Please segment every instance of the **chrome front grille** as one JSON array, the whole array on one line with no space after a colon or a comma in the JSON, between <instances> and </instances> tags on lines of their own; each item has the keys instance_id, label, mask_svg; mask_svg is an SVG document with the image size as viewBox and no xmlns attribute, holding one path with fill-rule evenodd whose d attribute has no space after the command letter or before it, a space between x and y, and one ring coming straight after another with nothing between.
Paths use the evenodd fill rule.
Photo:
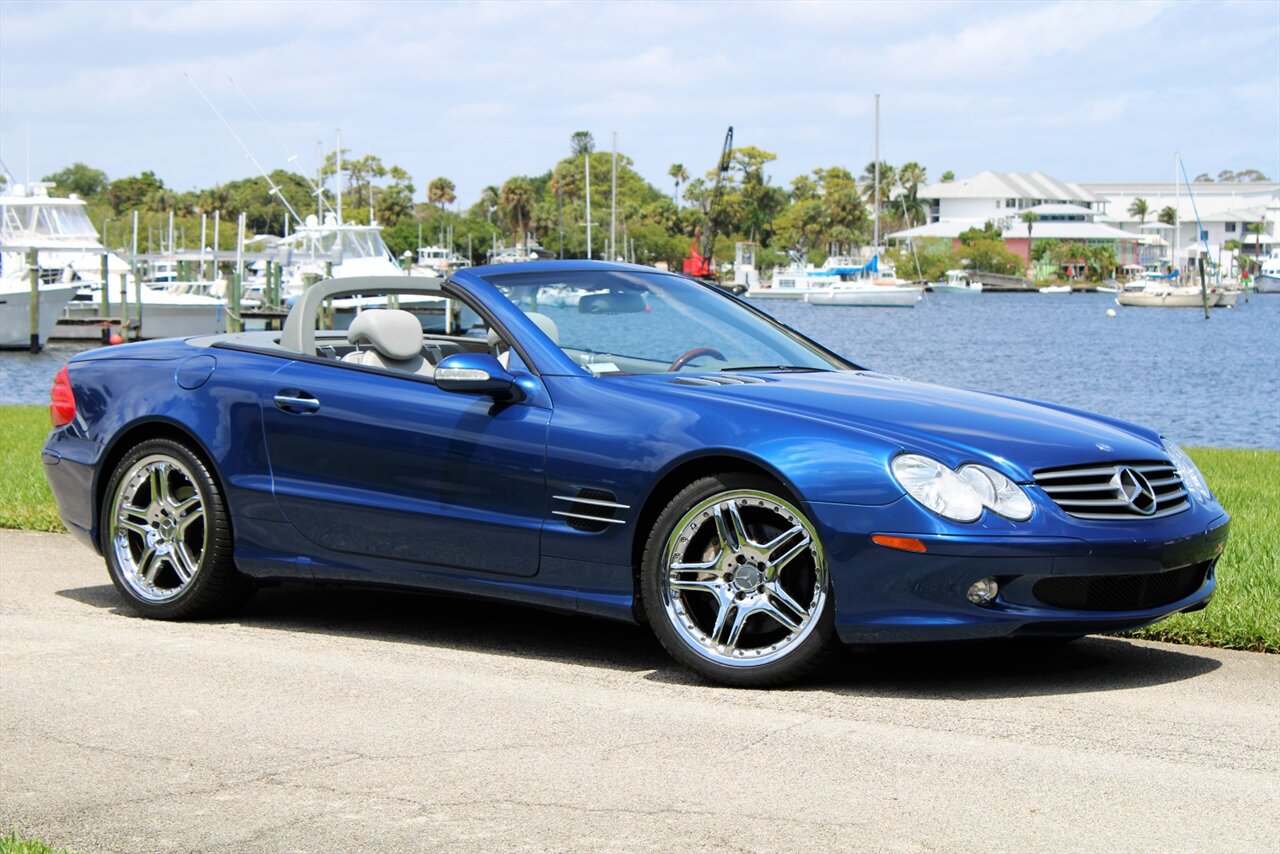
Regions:
<instances>
[{"instance_id":1,"label":"chrome front grille","mask_svg":"<svg viewBox=\"0 0 1280 854\"><path fill-rule=\"evenodd\" d=\"M1151 519L1168 516L1186 509L1189 505L1187 493L1174 466L1166 461L1147 460L1049 469L1033 472L1035 481L1057 505L1070 515L1078 518L1100 520Z\"/></svg>"}]
</instances>

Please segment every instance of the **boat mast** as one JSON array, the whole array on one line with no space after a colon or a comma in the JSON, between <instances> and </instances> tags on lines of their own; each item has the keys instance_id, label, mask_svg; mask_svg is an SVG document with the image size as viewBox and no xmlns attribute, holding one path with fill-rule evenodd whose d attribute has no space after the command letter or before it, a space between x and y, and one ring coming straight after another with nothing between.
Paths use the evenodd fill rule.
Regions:
<instances>
[{"instance_id":1,"label":"boat mast","mask_svg":"<svg viewBox=\"0 0 1280 854\"><path fill-rule=\"evenodd\" d=\"M612 167L611 190L610 223L610 246L608 260L613 261L617 260L616 243L616 205L617 183L617 134L615 130L612 134Z\"/></svg>"},{"instance_id":2,"label":"boat mast","mask_svg":"<svg viewBox=\"0 0 1280 854\"><path fill-rule=\"evenodd\" d=\"M873 246L878 249L880 241L879 234L879 223L880 201L879 195L880 187L880 164L879 141L880 130L879 126L880 108L880 94L875 94L875 136L874 159L874 171L873 238Z\"/></svg>"},{"instance_id":3,"label":"boat mast","mask_svg":"<svg viewBox=\"0 0 1280 854\"><path fill-rule=\"evenodd\" d=\"M1181 278L1181 272L1178 266L1179 262L1178 258L1180 245L1180 193L1179 174L1180 156L1178 152L1175 152L1174 166L1175 168L1175 226L1173 250L1172 265L1174 269L1179 271L1179 282Z\"/></svg>"},{"instance_id":4,"label":"boat mast","mask_svg":"<svg viewBox=\"0 0 1280 854\"><path fill-rule=\"evenodd\" d=\"M335 129L337 143L336 156L336 172L335 177L337 188L337 195L336 214L339 226L342 224L342 198L343 194L342 177L342 156L340 128Z\"/></svg>"}]
</instances>

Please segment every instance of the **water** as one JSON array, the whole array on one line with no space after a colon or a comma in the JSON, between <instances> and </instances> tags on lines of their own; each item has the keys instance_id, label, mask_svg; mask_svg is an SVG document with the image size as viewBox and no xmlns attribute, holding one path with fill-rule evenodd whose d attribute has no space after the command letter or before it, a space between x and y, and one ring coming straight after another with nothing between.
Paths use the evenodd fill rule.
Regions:
<instances>
[{"instance_id":1,"label":"water","mask_svg":"<svg viewBox=\"0 0 1280 854\"><path fill-rule=\"evenodd\" d=\"M762 301L760 308L867 367L907 377L1052 401L1147 425L1189 445L1280 448L1280 295L1257 296L1233 310L1215 310L1207 322L1199 309L1148 309L1115 307L1110 296L1094 294L1049 295L1031 294L929 295L914 309L816 307L794 301ZM54 344L36 357L25 353L0 353L0 404L45 404L55 371L83 345ZM1116 308L1116 318L1106 318L1107 308Z\"/></svg>"},{"instance_id":2,"label":"water","mask_svg":"<svg viewBox=\"0 0 1280 854\"><path fill-rule=\"evenodd\" d=\"M929 294L913 309L817 307L798 302L771 301L760 308L866 367L910 378L1034 398L1080 408L1152 427L1185 445L1280 448L1280 296L1257 296L1233 309L1215 309L1207 322L1201 309L1121 308L1106 294L991 294L971 295ZM1108 308L1115 308L1117 317L1107 318Z\"/></svg>"}]
</instances>

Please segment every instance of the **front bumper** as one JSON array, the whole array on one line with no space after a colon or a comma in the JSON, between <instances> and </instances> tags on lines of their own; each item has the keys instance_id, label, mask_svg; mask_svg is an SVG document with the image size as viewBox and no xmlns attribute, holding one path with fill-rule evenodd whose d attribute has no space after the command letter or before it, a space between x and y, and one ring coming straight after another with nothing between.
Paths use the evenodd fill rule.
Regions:
<instances>
[{"instance_id":1,"label":"front bumper","mask_svg":"<svg viewBox=\"0 0 1280 854\"><path fill-rule=\"evenodd\" d=\"M881 507L823 504L811 505L825 548L834 588L837 632L846 643L906 642L989 638L1015 635L1070 636L1135 628L1156 622L1176 612L1202 609L1212 597L1216 586L1215 565L1225 546L1230 520L1220 508L1197 507L1164 519L1085 524L1061 514L1043 513L1022 531L1001 520L959 531L906 499ZM927 547L924 553L900 551L871 543L871 536L878 533L917 538ZM983 578L996 578L1001 590L992 602L979 606L966 598L970 585ZM1049 532L1050 527L1067 529L1074 537Z\"/></svg>"}]
</instances>

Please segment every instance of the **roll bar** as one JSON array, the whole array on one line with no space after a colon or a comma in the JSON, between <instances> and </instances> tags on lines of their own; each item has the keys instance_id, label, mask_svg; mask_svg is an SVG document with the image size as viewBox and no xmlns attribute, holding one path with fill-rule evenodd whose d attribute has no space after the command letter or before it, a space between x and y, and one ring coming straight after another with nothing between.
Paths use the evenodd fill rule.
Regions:
<instances>
[{"instance_id":1,"label":"roll bar","mask_svg":"<svg viewBox=\"0 0 1280 854\"><path fill-rule=\"evenodd\" d=\"M280 341L282 347L301 354L315 355L315 326L318 312L326 299L359 294L417 294L450 298L443 290L444 278L405 275L401 276L372 276L322 280L304 289L293 305L286 319Z\"/></svg>"}]
</instances>

